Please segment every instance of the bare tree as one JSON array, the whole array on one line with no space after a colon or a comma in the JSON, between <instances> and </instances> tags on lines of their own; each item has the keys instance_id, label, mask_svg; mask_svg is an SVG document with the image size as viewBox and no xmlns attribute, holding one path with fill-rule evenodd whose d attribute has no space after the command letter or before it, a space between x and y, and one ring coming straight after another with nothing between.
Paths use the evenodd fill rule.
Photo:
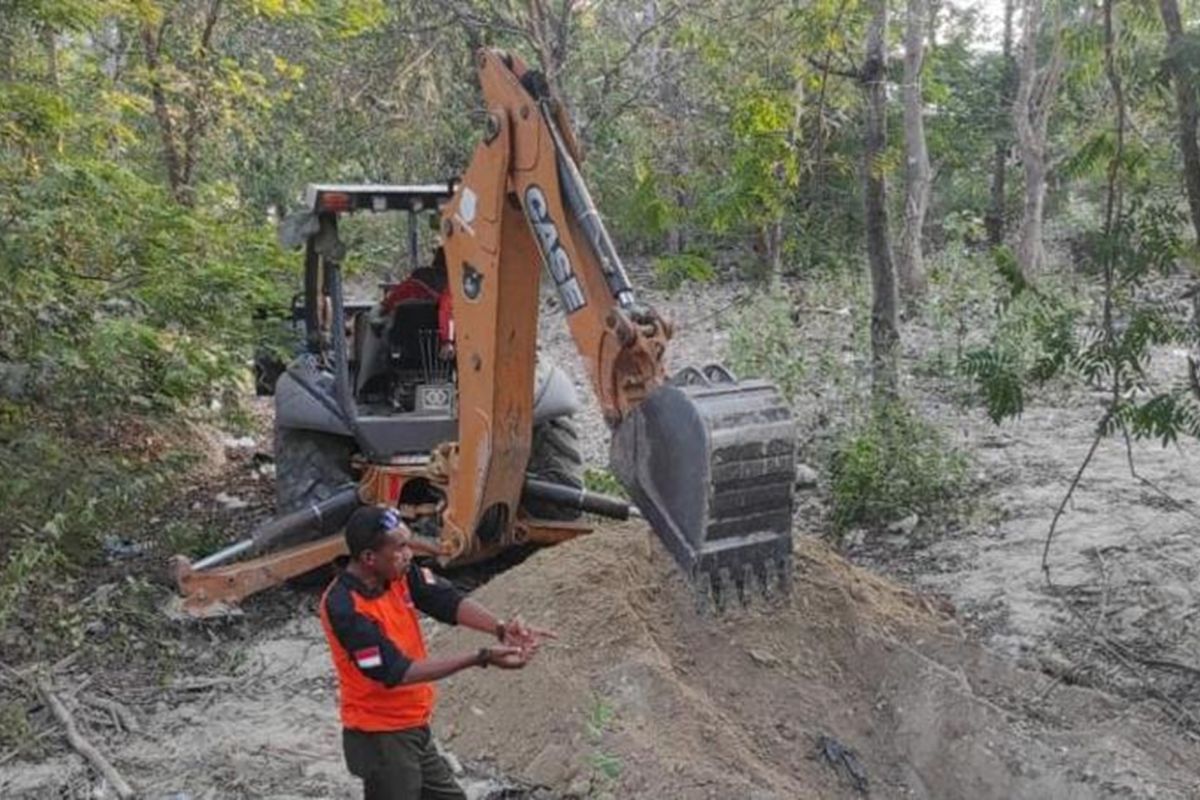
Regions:
<instances>
[{"instance_id":1,"label":"bare tree","mask_svg":"<svg viewBox=\"0 0 1200 800\"><path fill-rule=\"evenodd\" d=\"M1178 115L1178 136L1184 162L1184 181L1190 209L1192 222L1198 241L1200 241L1200 147L1197 140L1197 132L1200 115L1197 106L1196 70L1189 68L1185 54L1185 39L1177 0L1160 0L1160 10L1167 36L1167 51L1166 66L1171 75L1175 90Z\"/></svg>"},{"instance_id":2,"label":"bare tree","mask_svg":"<svg viewBox=\"0 0 1200 800\"><path fill-rule=\"evenodd\" d=\"M553 93L562 98L561 86L562 72L569 56L575 16L581 0L560 0L556 8L552 0L526 0L522 3L498 3L478 5L465 0L452 0L444 4L444 10L453 16L466 30L468 40L475 44L482 44L484 32L514 35L521 38L534 53L538 66Z\"/></svg>"},{"instance_id":3,"label":"bare tree","mask_svg":"<svg viewBox=\"0 0 1200 800\"><path fill-rule=\"evenodd\" d=\"M148 21L141 23L140 36L156 121L158 125L168 186L176 201L186 206L194 202L195 174L200 146L213 112L210 106L211 83L207 62L213 57L213 35L223 9L223 0L208 0L200 19L201 27L195 42L188 42L192 73L182 110L173 106L166 89L168 69L179 69L179 64L164 63L164 37L173 20L169 14L164 14L160 23L155 25Z\"/></svg>"},{"instance_id":4,"label":"bare tree","mask_svg":"<svg viewBox=\"0 0 1200 800\"><path fill-rule=\"evenodd\" d=\"M885 42L888 20L887 0L871 0L869 6L872 14L868 29L864 63L859 78L866 97L866 117L863 180L867 247L873 293L871 328L873 390L876 396L883 398L894 396L898 390L898 295L895 271L889 238L886 204L886 181L882 161L887 147L886 92L887 60Z\"/></svg>"},{"instance_id":5,"label":"bare tree","mask_svg":"<svg viewBox=\"0 0 1200 800\"><path fill-rule=\"evenodd\" d=\"M1065 62L1059 23L1054 24L1050 52L1044 63L1039 65L1038 44L1043 14L1043 0L1024 0L1021 43L1016 96L1013 108L1014 127L1025 180L1023 209L1017 253L1018 266L1025 276L1033 275L1042 261L1044 204L1049 163L1047 149L1048 120L1055 101Z\"/></svg>"},{"instance_id":6,"label":"bare tree","mask_svg":"<svg viewBox=\"0 0 1200 800\"><path fill-rule=\"evenodd\" d=\"M906 158L904 224L902 234L898 276L901 290L910 299L923 291L924 275L922 232L930 196L931 170L926 141L923 118L922 76L924 53L925 21L928 11L927 0L908 0L905 39L903 102L904 108L904 130Z\"/></svg>"},{"instance_id":7,"label":"bare tree","mask_svg":"<svg viewBox=\"0 0 1200 800\"><path fill-rule=\"evenodd\" d=\"M1011 147L1011 132L1006 128L997 132L996 136L991 189L991 205L985 220L989 244L994 247L1003 244L1005 225L1005 218L1007 163ZM1003 107L1010 107L1013 101L1012 95L1014 75L1014 67L1012 51L1013 39L1013 21L1015 0L1005 0L1004 6L1003 51L1002 74L1000 91Z\"/></svg>"}]
</instances>

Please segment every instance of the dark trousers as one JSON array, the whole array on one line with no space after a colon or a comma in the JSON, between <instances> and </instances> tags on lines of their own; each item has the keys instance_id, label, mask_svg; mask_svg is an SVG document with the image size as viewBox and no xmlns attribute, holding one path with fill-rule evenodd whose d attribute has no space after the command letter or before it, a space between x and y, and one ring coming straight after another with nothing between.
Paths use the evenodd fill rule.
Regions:
<instances>
[{"instance_id":1,"label":"dark trousers","mask_svg":"<svg viewBox=\"0 0 1200 800\"><path fill-rule=\"evenodd\" d=\"M370 733L346 729L342 732L346 763L350 772L364 781L365 800L466 800L464 793L455 780L445 760L437 753L428 726L400 731Z\"/></svg>"}]
</instances>

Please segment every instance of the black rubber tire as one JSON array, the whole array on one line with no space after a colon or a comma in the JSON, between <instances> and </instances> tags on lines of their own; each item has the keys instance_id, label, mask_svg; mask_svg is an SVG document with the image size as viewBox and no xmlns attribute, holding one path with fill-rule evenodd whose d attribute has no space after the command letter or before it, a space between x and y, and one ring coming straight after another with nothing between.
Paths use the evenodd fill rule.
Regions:
<instances>
[{"instance_id":1,"label":"black rubber tire","mask_svg":"<svg viewBox=\"0 0 1200 800\"><path fill-rule=\"evenodd\" d=\"M276 514L282 515L328 498L338 489L354 480L351 468L351 457L354 451L354 442L344 437L320 432L276 426L275 430ZM327 584L334 574L333 565L326 565L288 580L289 586L302 589L316 588ZM298 535L291 545L333 532L316 528Z\"/></svg>"},{"instance_id":2,"label":"black rubber tire","mask_svg":"<svg viewBox=\"0 0 1200 800\"><path fill-rule=\"evenodd\" d=\"M584 468L577 426L572 417L564 416L545 421L536 425L532 433L531 452L526 474L538 479L582 489ZM562 521L579 519L581 511L538 500L524 500L522 507L529 516L541 519Z\"/></svg>"},{"instance_id":3,"label":"black rubber tire","mask_svg":"<svg viewBox=\"0 0 1200 800\"><path fill-rule=\"evenodd\" d=\"M269 351L261 351L256 353L254 360L254 371L255 395L261 397L274 395L276 383L281 376L286 370L287 364Z\"/></svg>"},{"instance_id":4,"label":"black rubber tire","mask_svg":"<svg viewBox=\"0 0 1200 800\"><path fill-rule=\"evenodd\" d=\"M338 489L353 480L350 464L354 446L353 441L344 437L321 432L281 427L275 427L276 513L282 515L328 498Z\"/></svg>"}]
</instances>

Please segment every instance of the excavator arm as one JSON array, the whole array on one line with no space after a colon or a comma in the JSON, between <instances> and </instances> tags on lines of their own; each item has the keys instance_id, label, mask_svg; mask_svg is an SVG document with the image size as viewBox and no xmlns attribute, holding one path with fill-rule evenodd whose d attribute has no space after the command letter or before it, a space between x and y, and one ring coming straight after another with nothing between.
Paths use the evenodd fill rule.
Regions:
<instances>
[{"instance_id":1,"label":"excavator arm","mask_svg":"<svg viewBox=\"0 0 1200 800\"><path fill-rule=\"evenodd\" d=\"M460 436L450 472L449 506L443 521L443 543L455 555L494 543L510 530L529 455L532 371L535 362L540 260L552 283L612 437L612 468L653 528L690 577L719 600L735 590L744 596L753 584L786 584L790 571L794 468L794 427L790 412L773 385L760 381L738 383L724 367L688 369L668 380L664 360L673 329L655 310L640 303L582 179L578 147L562 104L549 92L543 77L514 56L485 48L478 55L479 77L487 112L486 131L455 194L443 210L442 231L457 318Z\"/></svg>"}]
</instances>

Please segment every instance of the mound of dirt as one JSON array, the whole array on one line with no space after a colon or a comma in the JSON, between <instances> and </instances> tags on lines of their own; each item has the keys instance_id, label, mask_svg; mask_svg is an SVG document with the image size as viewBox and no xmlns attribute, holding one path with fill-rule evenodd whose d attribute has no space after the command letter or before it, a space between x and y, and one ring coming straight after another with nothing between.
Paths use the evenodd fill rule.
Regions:
<instances>
[{"instance_id":1,"label":"mound of dirt","mask_svg":"<svg viewBox=\"0 0 1200 800\"><path fill-rule=\"evenodd\" d=\"M542 553L478 590L477 599L501 613L517 613L559 635L524 672L468 671L445 682L436 725L447 746L464 757L488 759L499 770L570 796L705 798L856 797L864 790L877 797L996 798L1194 797L1200 782L1200 748L1153 714L1115 701L1100 692L1056 685L1044 675L1018 669L966 640L947 609L849 564L814 539L797 540L795 590L786 603L730 612L717 620L697 612L690 594L646 528L631 523ZM434 652L460 651L478 644L477 634L441 627L432 634Z\"/></svg>"}]
</instances>

